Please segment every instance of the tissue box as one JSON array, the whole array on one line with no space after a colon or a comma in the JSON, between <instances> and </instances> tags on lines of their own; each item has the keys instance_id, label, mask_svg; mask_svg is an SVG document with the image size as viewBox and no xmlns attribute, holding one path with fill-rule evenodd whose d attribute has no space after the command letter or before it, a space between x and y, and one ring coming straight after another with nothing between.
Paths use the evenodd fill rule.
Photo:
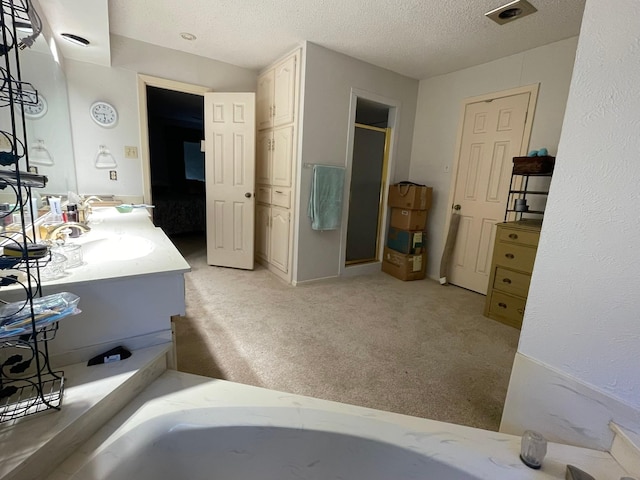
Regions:
<instances>
[{"instance_id":1,"label":"tissue box","mask_svg":"<svg viewBox=\"0 0 640 480\"><path fill-rule=\"evenodd\" d=\"M425 278L426 274L426 252L416 255L408 255L397 252L385 246L383 257L382 271L391 275L401 280L406 281L417 280Z\"/></svg>"},{"instance_id":2,"label":"tissue box","mask_svg":"<svg viewBox=\"0 0 640 480\"><path fill-rule=\"evenodd\" d=\"M427 210L431 207L433 190L431 187L423 186L396 184L389 187L388 204L391 207L416 210Z\"/></svg>"}]
</instances>

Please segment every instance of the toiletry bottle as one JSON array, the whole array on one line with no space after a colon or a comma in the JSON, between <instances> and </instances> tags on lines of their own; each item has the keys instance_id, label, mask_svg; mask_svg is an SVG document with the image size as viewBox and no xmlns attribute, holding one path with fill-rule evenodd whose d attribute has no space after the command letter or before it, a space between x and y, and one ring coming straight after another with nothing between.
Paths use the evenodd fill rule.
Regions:
<instances>
[{"instance_id":1,"label":"toiletry bottle","mask_svg":"<svg viewBox=\"0 0 640 480\"><path fill-rule=\"evenodd\" d=\"M76 224L79 220L77 206L76 204L68 204L67 207L67 221L70 222L76 222Z\"/></svg>"}]
</instances>

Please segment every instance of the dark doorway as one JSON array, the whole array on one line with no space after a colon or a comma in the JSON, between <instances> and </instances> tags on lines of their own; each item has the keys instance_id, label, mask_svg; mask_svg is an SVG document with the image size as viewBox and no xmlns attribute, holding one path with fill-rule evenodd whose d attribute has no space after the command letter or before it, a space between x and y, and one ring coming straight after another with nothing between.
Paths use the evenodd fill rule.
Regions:
<instances>
[{"instance_id":1,"label":"dark doorway","mask_svg":"<svg viewBox=\"0 0 640 480\"><path fill-rule=\"evenodd\" d=\"M151 193L155 207L153 216L155 225L163 229L167 235L188 234L205 234L206 227L204 162L204 154L201 150L201 142L204 138L204 104L202 96L147 86L147 104L150 160Z\"/></svg>"}]
</instances>

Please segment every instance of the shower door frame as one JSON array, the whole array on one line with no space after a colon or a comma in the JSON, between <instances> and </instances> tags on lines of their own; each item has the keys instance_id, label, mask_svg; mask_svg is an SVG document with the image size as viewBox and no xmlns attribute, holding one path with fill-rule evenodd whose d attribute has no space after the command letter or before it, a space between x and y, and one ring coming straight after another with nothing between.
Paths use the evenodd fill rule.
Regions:
<instances>
[{"instance_id":1,"label":"shower door frame","mask_svg":"<svg viewBox=\"0 0 640 480\"><path fill-rule=\"evenodd\" d=\"M360 128L379 132L385 134L385 139L383 149L382 172L381 171L380 187L378 209L378 217L376 233L375 246L376 257L371 258L367 258L352 260L347 260L345 255L345 266L350 266L364 264L379 261L380 252L382 221L385 212L383 211L385 203L384 204L385 192L387 189L387 180L388 172L389 152L391 133L391 128L388 127L384 128L358 123L354 123L355 128ZM347 240L348 238L348 223L347 221ZM353 169L353 154L351 167ZM355 141L355 130L354 131L354 143ZM352 195L349 195L349 200Z\"/></svg>"},{"instance_id":2,"label":"shower door frame","mask_svg":"<svg viewBox=\"0 0 640 480\"><path fill-rule=\"evenodd\" d=\"M351 276L379 272L384 244L384 235L389 219L389 209L384 207L387 203L388 191L386 187L395 175L395 160L397 153L398 131L397 125L401 116L401 101L383 96L362 89L352 88L350 99L350 111L346 158L345 159L345 185L343 198L348 200L350 191L352 171L353 151L355 133L357 98L366 99L389 107L389 113L387 127L390 129L386 176L382 178L386 186L380 201L383 207L380 221L380 232L378 236L378 244L377 259L369 262L350 265L346 264L347 233L348 227L349 201L343 201L343 207L339 264L339 276Z\"/></svg>"}]
</instances>

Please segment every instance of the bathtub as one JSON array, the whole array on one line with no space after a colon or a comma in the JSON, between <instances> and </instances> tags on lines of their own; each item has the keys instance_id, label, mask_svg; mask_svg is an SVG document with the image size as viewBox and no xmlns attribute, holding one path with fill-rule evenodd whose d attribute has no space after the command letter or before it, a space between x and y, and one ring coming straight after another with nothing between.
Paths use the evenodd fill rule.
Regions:
<instances>
[{"instance_id":1,"label":"bathtub","mask_svg":"<svg viewBox=\"0 0 640 480\"><path fill-rule=\"evenodd\" d=\"M321 411L297 411L293 409L256 409L249 411L242 409L199 409L162 415L135 427L119 437L75 474L72 479L154 480L171 479L276 479L280 480L321 479L381 480L386 479L410 479L475 480L479 478L419 451L359 435L336 432L334 426L338 424L354 426L351 419ZM290 417L315 425L312 429L286 427L287 422L274 421L274 418ZM243 424L251 416L253 425L221 425L217 417L222 414L230 419L241 415ZM325 423L326 429L319 429L320 423ZM416 445L421 440L415 437Z\"/></svg>"},{"instance_id":2,"label":"bathtub","mask_svg":"<svg viewBox=\"0 0 640 480\"><path fill-rule=\"evenodd\" d=\"M62 465L48 480L158 480L275 479L279 480L320 479L386 480L417 479L449 480L506 479L563 479L566 462L579 466L599 479L620 479L619 468L607 453L551 444L542 471L534 471L523 465L518 458L520 439L513 436L274 391L167 371Z\"/></svg>"}]
</instances>

